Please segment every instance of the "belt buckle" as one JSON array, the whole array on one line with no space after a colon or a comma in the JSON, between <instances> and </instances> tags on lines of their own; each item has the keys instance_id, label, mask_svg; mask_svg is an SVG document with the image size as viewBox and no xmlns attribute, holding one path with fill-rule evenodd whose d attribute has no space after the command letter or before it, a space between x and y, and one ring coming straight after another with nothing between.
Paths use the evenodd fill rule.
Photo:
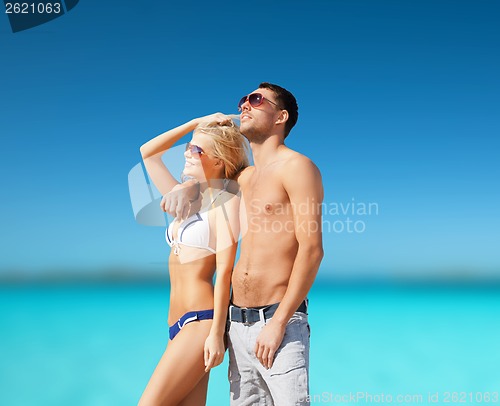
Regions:
<instances>
[{"instance_id":1,"label":"belt buckle","mask_svg":"<svg viewBox=\"0 0 500 406\"><path fill-rule=\"evenodd\" d=\"M251 324L248 319L248 308L241 308L242 319L243 321L243 325L248 326Z\"/></svg>"}]
</instances>

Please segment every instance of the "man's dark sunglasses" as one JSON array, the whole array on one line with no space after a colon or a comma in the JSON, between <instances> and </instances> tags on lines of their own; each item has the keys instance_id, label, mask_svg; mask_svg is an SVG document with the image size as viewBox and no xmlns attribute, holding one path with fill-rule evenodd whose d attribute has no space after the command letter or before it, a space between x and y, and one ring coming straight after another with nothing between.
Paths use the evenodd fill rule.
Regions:
<instances>
[{"instance_id":1,"label":"man's dark sunglasses","mask_svg":"<svg viewBox=\"0 0 500 406\"><path fill-rule=\"evenodd\" d=\"M260 106L263 102L265 100L279 108L278 104L266 98L260 93L252 93L248 95L243 97L242 97L238 104L238 110L240 111L242 110L242 106L248 99L248 101L252 107L256 107Z\"/></svg>"}]
</instances>

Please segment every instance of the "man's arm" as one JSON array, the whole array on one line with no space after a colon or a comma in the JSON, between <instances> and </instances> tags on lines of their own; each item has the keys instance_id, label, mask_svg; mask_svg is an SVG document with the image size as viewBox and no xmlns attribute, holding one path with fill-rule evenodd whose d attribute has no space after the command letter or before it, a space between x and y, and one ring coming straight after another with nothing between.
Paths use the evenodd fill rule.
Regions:
<instances>
[{"instance_id":1,"label":"man's arm","mask_svg":"<svg viewBox=\"0 0 500 406\"><path fill-rule=\"evenodd\" d=\"M200 184L196 179L192 178L183 179L183 183L177 185L172 188L171 192L163 196L160 206L162 210L175 217L184 219L199 211L201 201L199 197ZM229 192L235 195L239 194L240 186L240 180L244 178L246 173L253 167L248 167L237 173L234 178L229 180L226 189Z\"/></svg>"},{"instance_id":2,"label":"man's arm","mask_svg":"<svg viewBox=\"0 0 500 406\"><path fill-rule=\"evenodd\" d=\"M295 235L298 242L298 250L293 266L287 289L281 302L273 317L266 325L258 336L255 351L257 357L264 366L268 368L272 366L275 353L282 341L288 321L307 295L317 274L323 255L322 239L321 204L323 200L323 189L321 175L317 167L307 158L302 156L290 161L286 166L286 171L283 181L283 185L289 197L293 214ZM309 210L304 210L305 206Z\"/></svg>"},{"instance_id":3,"label":"man's arm","mask_svg":"<svg viewBox=\"0 0 500 406\"><path fill-rule=\"evenodd\" d=\"M182 179L184 183L178 184L171 189L171 191L163 196L160 205L161 209L174 217L181 219L184 219L197 212L201 208L200 189L200 183L194 178L189 177Z\"/></svg>"}]
</instances>

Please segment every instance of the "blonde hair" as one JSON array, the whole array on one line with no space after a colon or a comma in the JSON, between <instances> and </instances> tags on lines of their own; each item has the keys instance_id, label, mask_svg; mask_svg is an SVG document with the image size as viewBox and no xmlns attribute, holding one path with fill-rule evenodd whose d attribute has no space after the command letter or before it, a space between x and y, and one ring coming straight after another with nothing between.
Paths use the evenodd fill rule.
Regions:
<instances>
[{"instance_id":1,"label":"blonde hair","mask_svg":"<svg viewBox=\"0 0 500 406\"><path fill-rule=\"evenodd\" d=\"M213 142L213 151L209 154L219 159L224 162L224 175L226 179L233 179L238 173L249 165L249 161L248 157L249 153L248 143L232 120L228 120L222 124L213 121L200 123L193 132L201 132L210 136Z\"/></svg>"}]
</instances>

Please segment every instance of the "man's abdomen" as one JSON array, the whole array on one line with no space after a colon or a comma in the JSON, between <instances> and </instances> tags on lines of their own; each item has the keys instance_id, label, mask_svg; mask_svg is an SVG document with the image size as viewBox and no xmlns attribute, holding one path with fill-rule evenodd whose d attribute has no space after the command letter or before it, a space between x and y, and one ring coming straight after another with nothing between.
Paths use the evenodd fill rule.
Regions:
<instances>
[{"instance_id":1,"label":"man's abdomen","mask_svg":"<svg viewBox=\"0 0 500 406\"><path fill-rule=\"evenodd\" d=\"M233 301L236 305L245 307L262 306L280 301L285 294L290 276L297 252L297 243L294 236L283 234L279 237L265 233L258 235L249 232L243 239L241 243L240 257L235 267L232 278L233 296Z\"/></svg>"}]
</instances>

